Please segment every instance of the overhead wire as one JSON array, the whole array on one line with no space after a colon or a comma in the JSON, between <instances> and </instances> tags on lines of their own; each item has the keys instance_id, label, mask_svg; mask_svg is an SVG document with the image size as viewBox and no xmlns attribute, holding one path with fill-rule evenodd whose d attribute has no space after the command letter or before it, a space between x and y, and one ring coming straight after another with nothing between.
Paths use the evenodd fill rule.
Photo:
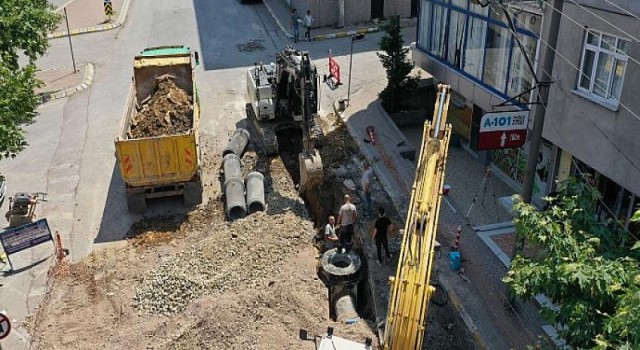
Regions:
<instances>
[{"instance_id":1,"label":"overhead wire","mask_svg":"<svg viewBox=\"0 0 640 350\"><path fill-rule=\"evenodd\" d=\"M564 0L570 2L576 5L584 11L590 14L599 19L603 22L609 25L619 31L619 32L624 34L636 41L640 43L640 39L639 39L625 31L609 21L605 19L601 16L590 10L584 6L573 0Z\"/></svg>"},{"instance_id":2,"label":"overhead wire","mask_svg":"<svg viewBox=\"0 0 640 350\"><path fill-rule=\"evenodd\" d=\"M606 139L610 141L613 146L618 150L618 152L624 156L630 164L640 171L640 168L620 149L608 137L594 122L594 127L600 131ZM600 202L603 206L608 212L615 221L619 223L624 230L632 237L637 240L639 239L632 233L619 221L615 220L616 216L613 212L604 202L601 197L599 198ZM580 69L574 65L565 57L561 55L561 54L545 41L545 45L551 49L582 74L586 76ZM543 67L541 67L544 72L550 77L554 77ZM540 100L546 111L547 109L547 104L542 100ZM572 159L574 165L579 172L580 170L577 166L575 159ZM510 26L509 29L513 35L517 35ZM515 21L521 22L514 16ZM504 4L501 4L505 10ZM540 91L536 90L538 94L538 96ZM540 41L544 41L541 37ZM629 110L632 114L634 113ZM592 186L587 183L590 187ZM558 12L561 14L563 12ZM494 10L496 13L498 12Z\"/></svg>"},{"instance_id":3,"label":"overhead wire","mask_svg":"<svg viewBox=\"0 0 640 350\"><path fill-rule=\"evenodd\" d=\"M558 50L551 46L548 42L541 38L538 39L556 54L556 55L560 57L579 73L580 75L591 79L591 77L587 75L569 59L565 56L561 54ZM630 108L620 101L617 101L618 105L629 112L635 118L640 121L640 116ZM558 10L547 2L545 4L561 15L566 17L577 25L581 28L585 28L577 22L572 18L562 12ZM628 59L630 59L640 65L640 62L632 57L627 55ZM594 81L594 84L598 84L599 87L603 88L603 86ZM545 70L544 70L548 76L553 76ZM520 22L516 17L516 21Z\"/></svg>"},{"instance_id":4,"label":"overhead wire","mask_svg":"<svg viewBox=\"0 0 640 350\"><path fill-rule=\"evenodd\" d=\"M640 17L639 17L631 12L625 9L609 0L606 0L604 1L612 5L620 10L624 12L628 15L637 19L640 20Z\"/></svg>"},{"instance_id":5,"label":"overhead wire","mask_svg":"<svg viewBox=\"0 0 640 350\"><path fill-rule=\"evenodd\" d=\"M547 2L545 2L545 5L550 7L553 10L557 12L562 16L566 17L567 19L575 24L579 27L584 30L585 28L586 27L562 11L559 10L555 7ZM626 57L637 64L640 65L640 61L627 54L625 54ZM624 33L638 42L640 42L635 38L626 33L627 32L622 31L622 33ZM602 20L617 29L617 27L611 23L603 19ZM574 2L572 0L568 0L566 1L570 1Z\"/></svg>"}]
</instances>

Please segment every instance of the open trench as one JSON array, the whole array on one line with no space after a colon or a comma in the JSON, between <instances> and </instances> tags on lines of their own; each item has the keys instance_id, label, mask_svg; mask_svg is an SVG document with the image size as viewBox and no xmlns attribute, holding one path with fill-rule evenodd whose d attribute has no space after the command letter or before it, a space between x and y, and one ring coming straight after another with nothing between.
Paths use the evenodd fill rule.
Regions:
<instances>
[{"instance_id":1,"label":"open trench","mask_svg":"<svg viewBox=\"0 0 640 350\"><path fill-rule=\"evenodd\" d=\"M352 194L343 185L341 179L335 177L331 170L345 164L333 164L331 157L323 157L324 175L323 181L319 187L308 190L301 195L317 230L316 243L316 249L319 254L323 253L325 249L322 243L323 229L331 215L337 218L339 208L342 204L344 194ZM361 241L355 235L352 249L360 258L359 276L353 287L354 304L357 315L352 315L367 320L374 325L375 315L371 292L370 280L368 276L368 264ZM299 164L298 154L302 151L302 130L295 128L288 128L278 132L279 154L294 183L298 185L300 181ZM336 288L322 273L322 269L319 258L317 268L318 277L330 288ZM332 263L341 268L346 268L349 262L339 259L334 259ZM330 316L334 321L338 318L330 304ZM322 154L330 151L319 147ZM341 295L341 292L330 292L328 293ZM352 158L346 161L357 161ZM346 255L342 254L343 260Z\"/></svg>"},{"instance_id":2,"label":"open trench","mask_svg":"<svg viewBox=\"0 0 640 350\"><path fill-rule=\"evenodd\" d=\"M322 158L324 170L324 179L319 187L302 194L306 207L318 231L318 238L322 237L321 229L326 225L329 216L333 215L337 218L338 209L342 204L344 194L349 194L358 201L358 192L343 185L345 178L350 179L357 183L360 176L360 159L357 147L344 127L325 134L326 139L318 145ZM354 234L353 250L361 257L360 279L357 284L357 297L355 301L356 310L359 317L366 320L372 332L378 336L378 343L384 335L384 315L386 308L386 298L380 298L381 289L388 293L387 276L370 276L369 263L375 263L368 260L370 254L365 253L365 241L367 234ZM425 347L441 349L474 349L472 344L462 321L447 298L447 293L438 287L430 304L424 342ZM298 154L302 149L302 133L300 129L283 129L277 134L279 145L279 155L296 186L300 180ZM375 204L385 207L390 216L395 216L396 222L401 220L391 205L383 200ZM317 268L318 276L329 286L328 280L322 278L320 259ZM337 318L329 305L332 320ZM368 227L360 228L367 231ZM375 292L377 301L373 296Z\"/></svg>"}]
</instances>

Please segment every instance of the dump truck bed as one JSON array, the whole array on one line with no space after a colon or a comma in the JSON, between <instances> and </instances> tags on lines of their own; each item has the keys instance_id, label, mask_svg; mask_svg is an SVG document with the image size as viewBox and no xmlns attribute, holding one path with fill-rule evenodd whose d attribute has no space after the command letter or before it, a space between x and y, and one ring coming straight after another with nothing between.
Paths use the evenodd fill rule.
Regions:
<instances>
[{"instance_id":1,"label":"dump truck bed","mask_svg":"<svg viewBox=\"0 0 640 350\"><path fill-rule=\"evenodd\" d=\"M134 61L134 79L131 85L129 95L118 135L115 141L116 155L122 177L128 187L156 186L190 181L199 175L200 154L198 143L199 110L191 63L190 53L182 54L170 52L166 55L149 56L145 55L137 56ZM186 132L173 135L165 135L153 137L131 138L130 132L133 119L142 103L154 92L156 78L165 74L170 74L175 77L176 85L187 92L192 97L193 109L193 116L192 127Z\"/></svg>"}]
</instances>

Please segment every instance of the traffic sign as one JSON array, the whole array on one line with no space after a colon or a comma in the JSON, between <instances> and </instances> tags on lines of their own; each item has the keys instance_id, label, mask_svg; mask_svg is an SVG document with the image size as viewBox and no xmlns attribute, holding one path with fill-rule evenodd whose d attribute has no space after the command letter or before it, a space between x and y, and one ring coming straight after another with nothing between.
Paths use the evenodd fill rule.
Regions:
<instances>
[{"instance_id":1,"label":"traffic sign","mask_svg":"<svg viewBox=\"0 0 640 350\"><path fill-rule=\"evenodd\" d=\"M529 114L529 110L526 111L493 112L484 114L481 119L479 131L478 144L477 150L486 150L512 148L520 147L524 144L526 137Z\"/></svg>"},{"instance_id":2,"label":"traffic sign","mask_svg":"<svg viewBox=\"0 0 640 350\"><path fill-rule=\"evenodd\" d=\"M526 128L525 130L512 130L502 131L484 132L479 134L477 149L480 151L487 150L513 148L521 147L525 143L527 132Z\"/></svg>"},{"instance_id":3,"label":"traffic sign","mask_svg":"<svg viewBox=\"0 0 640 350\"><path fill-rule=\"evenodd\" d=\"M113 9L111 0L105 0L104 3L104 11L106 16L112 16L113 14Z\"/></svg>"},{"instance_id":4,"label":"traffic sign","mask_svg":"<svg viewBox=\"0 0 640 350\"><path fill-rule=\"evenodd\" d=\"M9 334L11 330L11 324L9 318L5 315L0 313L0 340L6 338Z\"/></svg>"}]
</instances>

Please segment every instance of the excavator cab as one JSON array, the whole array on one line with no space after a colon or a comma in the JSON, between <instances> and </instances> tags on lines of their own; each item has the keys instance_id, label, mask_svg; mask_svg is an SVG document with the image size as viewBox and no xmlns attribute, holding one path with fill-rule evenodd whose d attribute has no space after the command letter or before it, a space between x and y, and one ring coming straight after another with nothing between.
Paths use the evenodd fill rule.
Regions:
<instances>
[{"instance_id":1,"label":"excavator cab","mask_svg":"<svg viewBox=\"0 0 640 350\"><path fill-rule=\"evenodd\" d=\"M320 154L314 144L314 140L322 134L321 128L317 123L317 119L319 103L319 77L316 68L307 51L300 51L289 46L277 53L275 62L268 65L257 63L247 71L247 94L249 102L246 106L247 116L258 138L257 142L267 156L273 156L277 154L279 149L276 132L289 128L300 128L303 135L302 140L303 150L298 154L300 177L299 189L301 193L316 187L322 182L323 174L323 168Z\"/></svg>"}]
</instances>

